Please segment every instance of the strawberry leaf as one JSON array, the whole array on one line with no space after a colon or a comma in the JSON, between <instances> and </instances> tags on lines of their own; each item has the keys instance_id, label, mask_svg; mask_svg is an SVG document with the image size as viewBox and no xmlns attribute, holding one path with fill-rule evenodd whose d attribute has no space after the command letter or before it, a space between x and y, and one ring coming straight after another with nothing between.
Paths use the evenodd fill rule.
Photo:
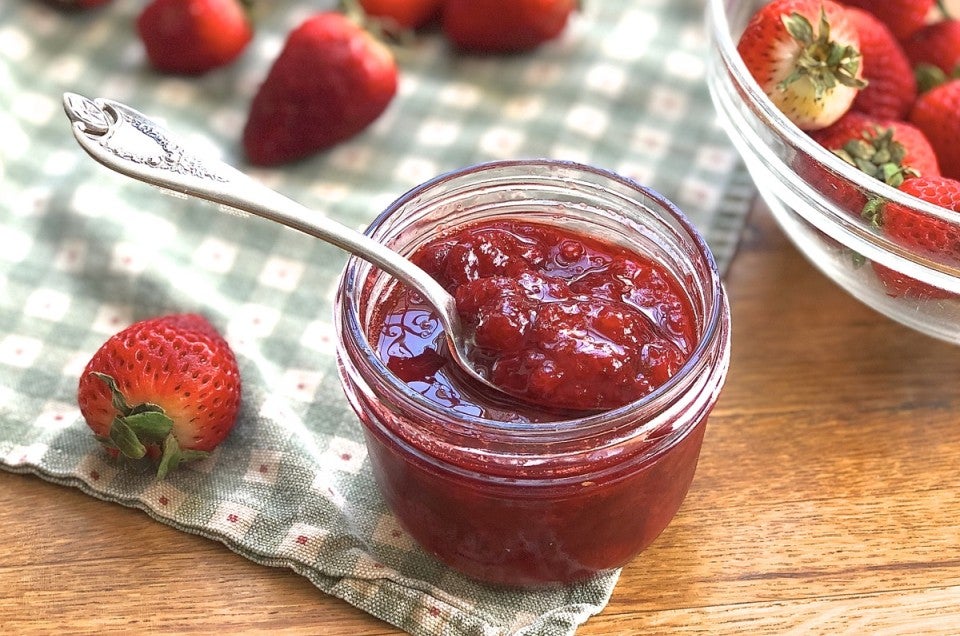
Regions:
<instances>
[{"instance_id":1,"label":"strawberry leaf","mask_svg":"<svg viewBox=\"0 0 960 636\"><path fill-rule=\"evenodd\" d=\"M158 413L164 413L163 408L158 405L149 402L145 402L134 406L131 409L129 415L132 415L149 412Z\"/></svg>"},{"instance_id":2,"label":"strawberry leaf","mask_svg":"<svg viewBox=\"0 0 960 636\"><path fill-rule=\"evenodd\" d=\"M127 403L125 398L119 389L114 378L107 374L94 371L92 373L107 385L111 393L112 399L112 404L117 411L123 416L131 414L131 409Z\"/></svg>"},{"instance_id":3,"label":"strawberry leaf","mask_svg":"<svg viewBox=\"0 0 960 636\"><path fill-rule=\"evenodd\" d=\"M940 67L927 63L920 63L915 67L914 72L916 82L920 93L926 92L947 82L949 78Z\"/></svg>"},{"instance_id":4,"label":"strawberry leaf","mask_svg":"<svg viewBox=\"0 0 960 636\"><path fill-rule=\"evenodd\" d=\"M110 430L109 439L120 451L125 456L135 459L139 459L145 456L146 449L130 426L121 418L117 417L113 422Z\"/></svg>"},{"instance_id":5,"label":"strawberry leaf","mask_svg":"<svg viewBox=\"0 0 960 636\"><path fill-rule=\"evenodd\" d=\"M99 442L106 447L111 448L118 448L113 442L109 436L105 436L95 435L95 439Z\"/></svg>"},{"instance_id":6,"label":"strawberry leaf","mask_svg":"<svg viewBox=\"0 0 960 636\"><path fill-rule=\"evenodd\" d=\"M145 412L135 413L125 418L124 421L142 443L159 443L163 441L171 431L174 422L166 415L162 412L152 411L143 411Z\"/></svg>"},{"instance_id":7,"label":"strawberry leaf","mask_svg":"<svg viewBox=\"0 0 960 636\"><path fill-rule=\"evenodd\" d=\"M163 446L163 453L157 471L157 479L163 479L171 470L175 470L182 462L191 461L202 459L209 456L209 452L186 449L186 450L181 449L175 436L171 433L164 439Z\"/></svg>"},{"instance_id":8,"label":"strawberry leaf","mask_svg":"<svg viewBox=\"0 0 960 636\"><path fill-rule=\"evenodd\" d=\"M861 214L864 219L870 223L874 227L879 228L883 227L882 210L885 200L880 197L872 197L865 205Z\"/></svg>"},{"instance_id":9,"label":"strawberry leaf","mask_svg":"<svg viewBox=\"0 0 960 636\"><path fill-rule=\"evenodd\" d=\"M786 30L800 47L793 69L789 75L778 84L779 90L786 90L790 84L805 77L814 88L816 100L822 99L825 93L835 88L838 83L844 86L860 89L866 87L866 82L856 76L860 68L861 54L855 47L838 43L830 39L830 27L825 10L821 7L819 26L816 35L810 21L797 11L783 16L781 20Z\"/></svg>"}]
</instances>

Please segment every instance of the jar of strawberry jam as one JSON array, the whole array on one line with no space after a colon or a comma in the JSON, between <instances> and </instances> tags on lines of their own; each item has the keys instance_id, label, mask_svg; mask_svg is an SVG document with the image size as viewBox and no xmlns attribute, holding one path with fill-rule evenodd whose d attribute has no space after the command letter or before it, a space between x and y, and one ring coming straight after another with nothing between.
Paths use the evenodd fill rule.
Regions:
<instances>
[{"instance_id":1,"label":"jar of strawberry jam","mask_svg":"<svg viewBox=\"0 0 960 636\"><path fill-rule=\"evenodd\" d=\"M349 400L361 420L374 476L391 511L421 546L454 569L485 582L513 586L536 586L569 582L624 565L660 535L679 509L693 478L708 416L725 381L730 351L729 308L714 261L706 243L679 210L663 197L629 180L597 168L562 161L528 160L483 164L440 176L403 195L376 219L366 233L435 272L446 286L458 276L468 283L478 277L475 267L508 265L494 276L493 306L515 313L508 301L517 286L547 303L562 298L561 312L524 337L574 342L535 371L549 381L553 369L564 379L561 388L578 381L590 410L577 410L577 403L516 400L473 386L450 366L438 324L419 300L373 266L352 257L339 283L337 315L339 373ZM620 402L589 401L621 381L606 374L632 364L644 387L636 393L611 392ZM643 313L638 324L620 319L632 310L609 309L610 290ZM600 351L596 372L569 357L573 350ZM514 358L541 361L546 344L532 343ZM592 323L568 328L563 315L580 312ZM619 342L640 330L651 342ZM504 318L486 315L485 324L504 324ZM515 337L494 333L515 349ZM468 305L481 292L470 287ZM581 345L594 336L603 342ZM494 248L483 242L494 235ZM553 275L570 279L554 283Z\"/></svg>"}]
</instances>

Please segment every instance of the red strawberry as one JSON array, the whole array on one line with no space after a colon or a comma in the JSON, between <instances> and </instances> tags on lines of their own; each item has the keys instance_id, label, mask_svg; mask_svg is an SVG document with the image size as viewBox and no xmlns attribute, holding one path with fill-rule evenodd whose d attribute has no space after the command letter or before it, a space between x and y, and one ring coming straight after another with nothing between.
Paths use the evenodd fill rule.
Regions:
<instances>
[{"instance_id":1,"label":"red strawberry","mask_svg":"<svg viewBox=\"0 0 960 636\"><path fill-rule=\"evenodd\" d=\"M79 381L78 402L85 421L107 448L131 458L163 456L157 469L160 478L183 461L204 457L224 439L234 426L240 404L241 384L236 360L228 344L204 317L193 314L167 316L141 321L119 332L106 341L88 363Z\"/></svg>"},{"instance_id":2,"label":"red strawberry","mask_svg":"<svg viewBox=\"0 0 960 636\"><path fill-rule=\"evenodd\" d=\"M828 128L810 133L813 139L871 176L897 187L906 179L916 176L939 176L940 172L934 151L927 137L917 128L909 123L897 120L886 120L853 111Z\"/></svg>"},{"instance_id":3,"label":"red strawberry","mask_svg":"<svg viewBox=\"0 0 960 636\"><path fill-rule=\"evenodd\" d=\"M960 266L960 213L956 216L956 222L951 224L940 219L933 218L891 202L881 204L874 220L884 234L898 244L925 256L951 265ZM960 212L960 181L936 176L930 177L920 177L906 181L900 188L904 192L953 212ZM923 283L873 262L873 268L890 295L923 298L943 298L953 296L949 292Z\"/></svg>"},{"instance_id":4,"label":"red strawberry","mask_svg":"<svg viewBox=\"0 0 960 636\"><path fill-rule=\"evenodd\" d=\"M888 26L897 39L903 40L925 25L928 15L937 0L843 0L844 4L866 10L874 14Z\"/></svg>"},{"instance_id":5,"label":"red strawberry","mask_svg":"<svg viewBox=\"0 0 960 636\"><path fill-rule=\"evenodd\" d=\"M462 50L484 53L512 53L530 50L560 35L566 27L570 16L578 8L578 0L445 0L441 18L442 31L450 42Z\"/></svg>"},{"instance_id":6,"label":"red strawberry","mask_svg":"<svg viewBox=\"0 0 960 636\"><path fill-rule=\"evenodd\" d=\"M784 114L803 130L815 130L831 125L848 111L863 83L861 79L863 71L856 28L848 17L846 8L829 0L774 0L753 15L739 41L738 50L745 64L761 88Z\"/></svg>"},{"instance_id":7,"label":"red strawberry","mask_svg":"<svg viewBox=\"0 0 960 636\"><path fill-rule=\"evenodd\" d=\"M895 187L900 186L904 180L921 175L936 176L940 173L933 150L925 136L915 127L907 123L894 120L881 120L852 110L830 127L811 133L811 137L823 146L870 176ZM825 173L818 163L804 172L805 178L844 209L856 216L860 216L868 200L863 191L832 174Z\"/></svg>"},{"instance_id":8,"label":"red strawberry","mask_svg":"<svg viewBox=\"0 0 960 636\"><path fill-rule=\"evenodd\" d=\"M926 63L937 67L948 76L960 77L960 19L949 19L929 24L912 35L909 39L904 42L904 48L914 68Z\"/></svg>"},{"instance_id":9,"label":"red strawberry","mask_svg":"<svg viewBox=\"0 0 960 636\"><path fill-rule=\"evenodd\" d=\"M955 294L935 286L923 282L872 261L870 264L877 277L883 286L886 294L894 298L911 298L919 300L932 300L953 298Z\"/></svg>"},{"instance_id":10,"label":"red strawberry","mask_svg":"<svg viewBox=\"0 0 960 636\"><path fill-rule=\"evenodd\" d=\"M955 79L925 92L918 97L909 116L909 121L926 134L937 156L942 174L955 179L960 179L960 79Z\"/></svg>"},{"instance_id":11,"label":"red strawberry","mask_svg":"<svg viewBox=\"0 0 960 636\"><path fill-rule=\"evenodd\" d=\"M238 0L153 0L143 9L137 20L137 29L151 65L158 70L171 73L198 74L228 64L241 54L252 37L252 28L245 9Z\"/></svg>"},{"instance_id":12,"label":"red strawberry","mask_svg":"<svg viewBox=\"0 0 960 636\"><path fill-rule=\"evenodd\" d=\"M273 165L303 158L355 135L379 117L393 99L397 88L397 67L391 51L355 23L336 12L323 12L310 17L291 33L252 102L243 135L243 143L248 159L254 164Z\"/></svg>"},{"instance_id":13,"label":"red strawberry","mask_svg":"<svg viewBox=\"0 0 960 636\"><path fill-rule=\"evenodd\" d=\"M359 0L360 5L366 15L374 18L391 20L396 26L402 29L416 29L425 25L438 15L440 11L442 0Z\"/></svg>"},{"instance_id":14,"label":"red strawberry","mask_svg":"<svg viewBox=\"0 0 960 636\"><path fill-rule=\"evenodd\" d=\"M868 85L858 93L853 103L853 109L884 119L905 119L917 94L916 84L911 65L900 44L884 23L871 13L857 8L849 8L848 15L858 32L863 63L863 76Z\"/></svg>"}]
</instances>

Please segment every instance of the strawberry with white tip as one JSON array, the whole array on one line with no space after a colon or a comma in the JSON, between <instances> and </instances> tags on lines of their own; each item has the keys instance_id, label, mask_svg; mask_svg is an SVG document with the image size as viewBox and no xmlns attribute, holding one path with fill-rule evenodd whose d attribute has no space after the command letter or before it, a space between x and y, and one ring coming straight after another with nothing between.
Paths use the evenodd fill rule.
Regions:
<instances>
[{"instance_id":1,"label":"strawberry with white tip","mask_svg":"<svg viewBox=\"0 0 960 636\"><path fill-rule=\"evenodd\" d=\"M825 128L840 119L850 108L860 89L865 86L858 32L847 16L847 8L830 0L773 0L753 15L738 43L738 50L749 71L777 108L800 128L807 131Z\"/></svg>"}]
</instances>

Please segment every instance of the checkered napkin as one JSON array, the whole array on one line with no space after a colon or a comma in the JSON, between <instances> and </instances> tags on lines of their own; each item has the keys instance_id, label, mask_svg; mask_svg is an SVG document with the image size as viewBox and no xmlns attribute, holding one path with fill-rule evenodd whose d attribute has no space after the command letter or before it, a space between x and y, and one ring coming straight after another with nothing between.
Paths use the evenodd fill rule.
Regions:
<instances>
[{"instance_id":1,"label":"checkered napkin","mask_svg":"<svg viewBox=\"0 0 960 636\"><path fill-rule=\"evenodd\" d=\"M63 91L121 101L164 123L184 144L220 156L299 201L360 229L405 190L446 170L497 158L550 157L583 161L631 176L665 194L685 210L704 233L723 267L732 256L752 191L739 163L715 121L704 84L706 42L700 0L589 2L562 39L531 54L501 58L455 55L435 33L400 53L400 93L383 116L362 135L303 162L266 171L245 168L238 143L248 103L288 33L320 2L262 2L257 36L239 62L194 79L163 76L149 70L132 25L142 2L117 0L98 11L63 13L40 1L0 3L0 304L0 467L41 477L141 511L164 523L217 540L258 563L294 569L318 587L414 634L567 634L605 606L617 578L615 571L567 588L528 592L498 590L464 579L420 551L387 511L372 479L358 423L336 379L332 319L334 288L347 256L335 248L263 220L220 213L213 205L173 197L105 170L87 157L73 139L60 103ZM202 311L222 330L238 355L245 391L240 419L230 438L208 459L182 468L160 483L148 473L114 462L102 451L81 420L74 394L83 365L108 336L136 320L169 312Z\"/></svg>"}]
</instances>

